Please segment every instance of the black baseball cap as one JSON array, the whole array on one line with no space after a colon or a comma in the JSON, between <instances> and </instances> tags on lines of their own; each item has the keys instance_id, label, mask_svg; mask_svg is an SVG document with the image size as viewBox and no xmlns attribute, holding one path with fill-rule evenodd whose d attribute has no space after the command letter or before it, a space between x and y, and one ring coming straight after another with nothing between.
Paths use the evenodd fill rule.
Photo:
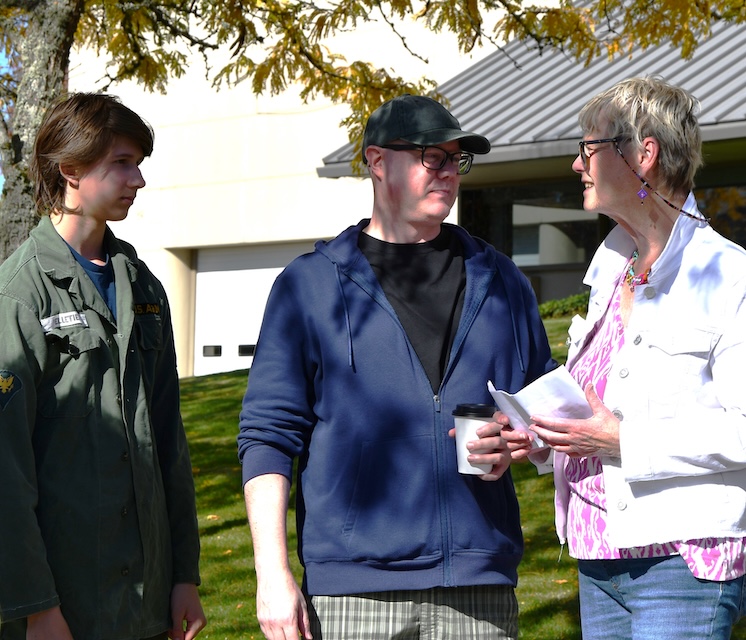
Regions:
<instances>
[{"instance_id":1,"label":"black baseball cap","mask_svg":"<svg viewBox=\"0 0 746 640\"><path fill-rule=\"evenodd\" d=\"M478 134L462 130L458 121L443 105L430 97L405 94L387 101L372 113L367 122L363 138L362 155L365 164L365 151L369 145L383 146L396 140L400 140L421 146L432 146L455 140L460 142L461 150L478 154L485 154L490 151L491 145L488 139Z\"/></svg>"}]
</instances>

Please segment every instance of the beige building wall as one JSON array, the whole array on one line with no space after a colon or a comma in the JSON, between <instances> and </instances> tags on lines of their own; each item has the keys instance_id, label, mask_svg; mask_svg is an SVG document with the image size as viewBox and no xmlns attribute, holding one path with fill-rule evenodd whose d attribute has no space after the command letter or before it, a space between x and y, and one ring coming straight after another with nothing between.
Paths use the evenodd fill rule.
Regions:
<instances>
[{"instance_id":1,"label":"beige building wall","mask_svg":"<svg viewBox=\"0 0 746 640\"><path fill-rule=\"evenodd\" d=\"M361 178L322 179L315 173L324 156L347 143L347 132L338 125L347 114L347 107L319 100L303 105L296 87L274 97L253 95L249 83L216 91L205 77L204 65L198 57L184 77L170 81L166 95L148 93L134 83L124 83L108 89L151 124L156 132L154 154L141 165L147 186L140 191L127 220L112 226L116 235L132 243L165 286L171 303L180 376L189 376L222 369L215 361L206 370L201 361L203 345L195 343L195 318L199 317L205 335L204 324L241 323L249 313L248 325L255 325L262 313L270 285L278 270L274 262L245 280L247 287L237 286L236 247L247 254L277 245L285 255L289 247L309 247L316 239L333 237L348 226L371 214L372 198L369 180ZM443 82L468 66L475 58L462 57L444 45L445 40L418 29L413 32L430 62L404 56L390 35L388 44L381 40L379 28L371 24L340 40L370 56L369 43L377 42L376 52L400 74L429 75ZM69 86L71 91L96 91L102 86L103 64L87 51L72 54ZM226 266L226 279L200 277L200 256L209 250L212 262L217 249L225 249L232 262ZM201 300L210 299L210 305L224 305L223 312L197 313ZM234 360L225 364L226 369L247 367L251 360ZM226 290L216 297L215 283L225 282ZM241 340L250 344L256 341L253 335ZM247 256L247 264L257 260Z\"/></svg>"}]
</instances>

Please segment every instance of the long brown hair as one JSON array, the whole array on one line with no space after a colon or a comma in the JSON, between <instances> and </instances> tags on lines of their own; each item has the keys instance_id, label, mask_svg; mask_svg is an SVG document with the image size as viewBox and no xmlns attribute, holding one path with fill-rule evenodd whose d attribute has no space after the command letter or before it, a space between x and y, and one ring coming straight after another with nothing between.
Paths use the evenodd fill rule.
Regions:
<instances>
[{"instance_id":1,"label":"long brown hair","mask_svg":"<svg viewBox=\"0 0 746 640\"><path fill-rule=\"evenodd\" d=\"M60 166L65 165L82 171L93 165L108 153L116 137L123 136L137 143L146 157L152 153L154 138L153 130L140 116L120 102L115 96L92 93L75 93L67 96L55 104L47 111L37 134L29 169L30 176L34 186L36 207L39 214L46 215L53 211L66 212L65 199L66 182L60 172Z\"/></svg>"}]
</instances>

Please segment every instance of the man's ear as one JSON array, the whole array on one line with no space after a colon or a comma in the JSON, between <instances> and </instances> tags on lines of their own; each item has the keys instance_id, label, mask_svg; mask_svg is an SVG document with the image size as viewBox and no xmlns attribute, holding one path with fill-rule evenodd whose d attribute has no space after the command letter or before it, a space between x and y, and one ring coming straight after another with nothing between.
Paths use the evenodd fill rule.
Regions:
<instances>
[{"instance_id":1,"label":"man's ear","mask_svg":"<svg viewBox=\"0 0 746 640\"><path fill-rule=\"evenodd\" d=\"M61 164L59 168L60 173L65 182L71 187L77 189L79 186L79 177L77 169L74 168L69 165Z\"/></svg>"},{"instance_id":2,"label":"man's ear","mask_svg":"<svg viewBox=\"0 0 746 640\"><path fill-rule=\"evenodd\" d=\"M373 145L369 145L366 149L364 154L367 161L367 165L371 171L379 171L383 161L383 155L382 150L380 147Z\"/></svg>"}]
</instances>

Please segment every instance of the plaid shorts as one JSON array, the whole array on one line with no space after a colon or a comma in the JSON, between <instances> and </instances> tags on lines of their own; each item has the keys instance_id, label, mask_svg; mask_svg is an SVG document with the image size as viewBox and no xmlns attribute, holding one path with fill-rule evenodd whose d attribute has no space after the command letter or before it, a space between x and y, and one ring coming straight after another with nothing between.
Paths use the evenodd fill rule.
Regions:
<instances>
[{"instance_id":1,"label":"plaid shorts","mask_svg":"<svg viewBox=\"0 0 746 640\"><path fill-rule=\"evenodd\" d=\"M500 585L429 589L421 591L392 591L341 596L312 596L308 606L314 640L516 640L517 633L518 606L513 587Z\"/></svg>"}]
</instances>

